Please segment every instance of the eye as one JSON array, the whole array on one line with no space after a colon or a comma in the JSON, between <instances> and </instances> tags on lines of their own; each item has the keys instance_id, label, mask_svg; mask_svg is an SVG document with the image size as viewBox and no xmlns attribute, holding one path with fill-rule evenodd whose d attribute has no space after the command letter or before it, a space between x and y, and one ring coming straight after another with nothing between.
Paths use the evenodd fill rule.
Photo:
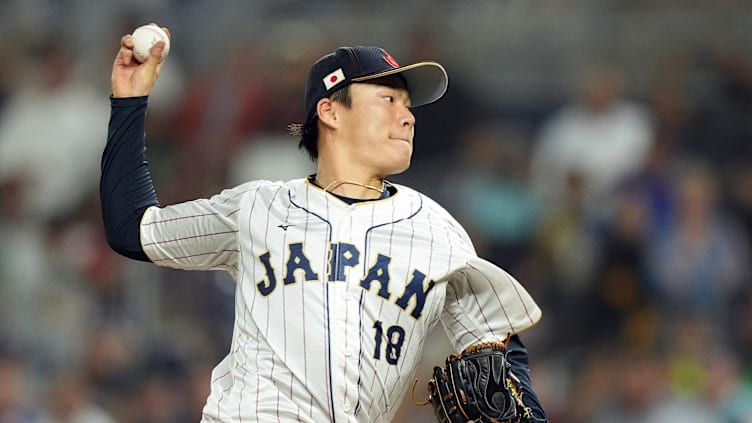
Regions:
<instances>
[{"instance_id":1,"label":"eye","mask_svg":"<svg viewBox=\"0 0 752 423\"><path fill-rule=\"evenodd\" d=\"M382 97L388 101L388 102L393 103L395 100L393 96L388 95L386 96Z\"/></svg>"}]
</instances>

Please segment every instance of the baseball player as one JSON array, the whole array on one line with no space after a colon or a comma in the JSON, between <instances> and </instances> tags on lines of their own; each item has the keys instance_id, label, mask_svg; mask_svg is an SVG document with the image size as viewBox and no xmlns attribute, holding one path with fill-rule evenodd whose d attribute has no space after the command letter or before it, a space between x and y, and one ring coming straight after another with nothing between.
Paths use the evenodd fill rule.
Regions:
<instances>
[{"instance_id":1,"label":"baseball player","mask_svg":"<svg viewBox=\"0 0 752 423\"><path fill-rule=\"evenodd\" d=\"M525 421L547 420L531 384L526 351L517 333L537 323L542 313L525 289L505 271L478 257L465 231L443 208L423 194L384 179L409 167L416 121L410 109L439 100L447 89L447 74L440 64L426 61L403 67L383 49L372 47L343 47L321 58L311 68L304 100L305 121L291 128L301 138L300 144L317 162L317 174L288 182L251 181L208 198L160 207L147 169L144 124L149 94L160 73L162 42L157 43L143 65L133 59L131 36L125 34L113 65L111 109L108 137L102 160L101 202L108 241L114 250L131 258L180 269L228 271L237 283L234 330L229 354L214 368L202 422L389 422L409 389L429 331L441 321L458 351L479 343L509 339L509 360L525 391L525 403L532 411Z\"/></svg>"}]
</instances>

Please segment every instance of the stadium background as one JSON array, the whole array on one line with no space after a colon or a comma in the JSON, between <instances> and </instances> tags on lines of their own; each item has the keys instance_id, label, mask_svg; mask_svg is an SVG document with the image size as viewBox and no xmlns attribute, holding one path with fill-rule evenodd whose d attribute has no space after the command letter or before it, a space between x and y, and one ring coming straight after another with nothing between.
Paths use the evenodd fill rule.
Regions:
<instances>
[{"instance_id":1,"label":"stadium background","mask_svg":"<svg viewBox=\"0 0 752 423\"><path fill-rule=\"evenodd\" d=\"M121 35L152 20L172 29L173 49L150 103L147 126L150 163L162 204L206 195L249 178L284 179L304 175L312 169L283 128L301 117L303 86L310 61L339 45L373 44L385 47L401 62L435 58L448 68L451 88L443 102L419 111L414 166L394 181L412 184L445 205L473 235L480 253L508 269L531 291L544 310L543 322L523 335L531 351L532 375L553 422L752 422L752 309L749 283L752 226L752 2L740 0L464 1L272 1L144 0L104 1L2 0L0 10L0 422L196 422L208 388L208 371L227 349L232 325L233 283L222 273L185 273L127 261L110 252L103 238L98 205L98 165L106 134L110 68ZM437 331L417 375L423 382L448 351L447 340ZM408 395L398 421L431 421L430 410L412 405ZM418 384L416 400L426 392Z\"/></svg>"}]
</instances>

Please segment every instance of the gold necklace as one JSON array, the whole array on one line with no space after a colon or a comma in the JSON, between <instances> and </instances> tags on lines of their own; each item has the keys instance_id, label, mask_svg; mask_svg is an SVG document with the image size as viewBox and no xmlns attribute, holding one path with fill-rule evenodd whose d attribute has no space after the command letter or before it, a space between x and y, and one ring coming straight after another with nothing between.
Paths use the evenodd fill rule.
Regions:
<instances>
[{"instance_id":1,"label":"gold necklace","mask_svg":"<svg viewBox=\"0 0 752 423\"><path fill-rule=\"evenodd\" d=\"M323 188L325 192L329 192L333 185L338 186L342 184L350 184L360 186L369 189L374 190L382 194L385 189L385 182L383 179L381 182L382 186L379 188L374 186L361 183L351 180L340 180L336 179L330 183L324 188Z\"/></svg>"}]
</instances>

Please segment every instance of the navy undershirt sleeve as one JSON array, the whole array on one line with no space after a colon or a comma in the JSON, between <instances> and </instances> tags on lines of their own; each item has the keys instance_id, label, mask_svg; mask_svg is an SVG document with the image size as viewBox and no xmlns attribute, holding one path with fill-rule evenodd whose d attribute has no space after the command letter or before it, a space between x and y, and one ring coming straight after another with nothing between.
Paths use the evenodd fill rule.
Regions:
<instances>
[{"instance_id":1,"label":"navy undershirt sleeve","mask_svg":"<svg viewBox=\"0 0 752 423\"><path fill-rule=\"evenodd\" d=\"M519 379L523 394L523 401L526 406L530 407L532 414L532 419L522 419L523 422L547 422L548 418L540 401L533 387L531 375L529 366L527 349L520 338L518 334L511 336L509 341L507 358L514 374Z\"/></svg>"},{"instance_id":2,"label":"navy undershirt sleeve","mask_svg":"<svg viewBox=\"0 0 752 423\"><path fill-rule=\"evenodd\" d=\"M145 120L148 96L125 98L111 98L111 113L108 130L107 142L102 156L100 186L100 200L104 225L107 241L113 250L129 258L144 261L151 261L144 252L140 240L140 221L146 209L159 204L146 161L145 128Z\"/></svg>"}]
</instances>

